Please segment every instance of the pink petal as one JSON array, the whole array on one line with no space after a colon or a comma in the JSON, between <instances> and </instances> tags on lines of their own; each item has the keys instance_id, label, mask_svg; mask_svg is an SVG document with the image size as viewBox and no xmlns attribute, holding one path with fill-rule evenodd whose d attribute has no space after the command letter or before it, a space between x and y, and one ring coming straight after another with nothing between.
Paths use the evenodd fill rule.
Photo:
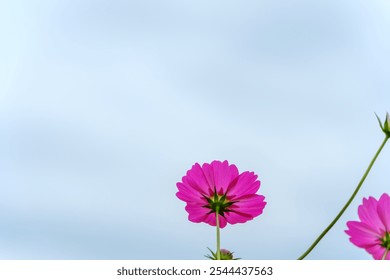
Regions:
<instances>
[{"instance_id":1,"label":"pink petal","mask_svg":"<svg viewBox=\"0 0 390 280\"><path fill-rule=\"evenodd\" d=\"M250 216L253 220L253 218L262 214L264 207L266 206L265 197L261 195L253 194L242 198L242 199L232 205L230 208L233 212L241 213L241 215L245 215Z\"/></svg>"},{"instance_id":2,"label":"pink petal","mask_svg":"<svg viewBox=\"0 0 390 280\"><path fill-rule=\"evenodd\" d=\"M378 211L378 215L380 218L382 222L385 227L385 231L388 232L390 231L390 198L388 194L384 193L380 198L378 202L377 211Z\"/></svg>"},{"instance_id":3,"label":"pink petal","mask_svg":"<svg viewBox=\"0 0 390 280\"><path fill-rule=\"evenodd\" d=\"M189 214L188 219L193 222L199 223L201 222L205 222L207 219L210 209L203 207L199 205L193 204L187 204L185 208L185 209Z\"/></svg>"},{"instance_id":4,"label":"pink petal","mask_svg":"<svg viewBox=\"0 0 390 280\"><path fill-rule=\"evenodd\" d=\"M177 187L179 191L176 194L177 197L182 200L186 202L194 202L198 203L203 202L205 206L207 203L206 199L204 199L198 191L187 185L185 185L182 183L177 183Z\"/></svg>"},{"instance_id":5,"label":"pink petal","mask_svg":"<svg viewBox=\"0 0 390 280\"><path fill-rule=\"evenodd\" d=\"M374 245L365 249L370 254L372 255L375 260L380 260L382 259L385 252L385 248L383 246L379 245ZM388 255L387 253L386 260L390 259L389 253Z\"/></svg>"},{"instance_id":6,"label":"pink petal","mask_svg":"<svg viewBox=\"0 0 390 280\"><path fill-rule=\"evenodd\" d=\"M234 200L238 199L243 196L249 194L255 194L258 190L260 187L260 182L261 181L257 180L257 174L256 176L253 172L249 172L247 171L242 173L241 173L235 181L233 181L228 190L228 198L232 200Z\"/></svg>"},{"instance_id":7,"label":"pink petal","mask_svg":"<svg viewBox=\"0 0 390 280\"><path fill-rule=\"evenodd\" d=\"M203 174L206 179L207 182L209 186L209 195L211 196L214 192L215 183L214 180L214 173L213 169L211 165L207 163L204 163L202 166L202 170Z\"/></svg>"},{"instance_id":8,"label":"pink petal","mask_svg":"<svg viewBox=\"0 0 390 280\"><path fill-rule=\"evenodd\" d=\"M350 241L355 245L361 248L366 248L380 243L379 237L373 229L368 225L364 223L355 221L351 221L347 223L347 225L349 229L345 231L350 237Z\"/></svg>"},{"instance_id":9,"label":"pink petal","mask_svg":"<svg viewBox=\"0 0 390 280\"><path fill-rule=\"evenodd\" d=\"M210 213L205 221L205 222L212 226L216 226L216 217L215 213ZM219 216L219 220L220 228L224 228L227 224L227 222L225 218L220 215Z\"/></svg>"},{"instance_id":10,"label":"pink petal","mask_svg":"<svg viewBox=\"0 0 390 280\"><path fill-rule=\"evenodd\" d=\"M217 193L221 195L225 194L227 192L228 188L228 187L235 178L239 175L237 167L234 165L229 165L227 160L226 162L226 160L222 162L218 161L213 161L211 164L214 174L214 180L215 186L217 189Z\"/></svg>"},{"instance_id":11,"label":"pink petal","mask_svg":"<svg viewBox=\"0 0 390 280\"><path fill-rule=\"evenodd\" d=\"M384 225L378 214L377 208L378 204L378 202L375 198L371 197L367 198L369 199L364 198L363 200L363 204L359 206L358 210L358 214L361 221L371 226L372 230L374 230L377 234L381 235L384 233L385 229Z\"/></svg>"},{"instance_id":12,"label":"pink petal","mask_svg":"<svg viewBox=\"0 0 390 280\"><path fill-rule=\"evenodd\" d=\"M244 223L248 221L253 219L253 216L244 213L238 212L227 212L223 215L225 215L226 219L229 224Z\"/></svg>"},{"instance_id":13,"label":"pink petal","mask_svg":"<svg viewBox=\"0 0 390 280\"><path fill-rule=\"evenodd\" d=\"M209 165L204 163L202 168L197 162L187 173L185 177L183 177L183 183L188 184L189 184L194 188L198 190L201 193L208 195L212 195L214 187L214 182L210 180L209 176L207 174L204 169L209 167Z\"/></svg>"}]
</instances>

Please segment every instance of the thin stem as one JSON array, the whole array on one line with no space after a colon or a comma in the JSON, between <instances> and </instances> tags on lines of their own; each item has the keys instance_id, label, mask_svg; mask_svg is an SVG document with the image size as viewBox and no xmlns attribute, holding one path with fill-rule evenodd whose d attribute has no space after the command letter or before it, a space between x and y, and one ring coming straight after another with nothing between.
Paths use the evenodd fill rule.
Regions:
<instances>
[{"instance_id":1,"label":"thin stem","mask_svg":"<svg viewBox=\"0 0 390 280\"><path fill-rule=\"evenodd\" d=\"M386 135L385 139L384 140L373 158L363 176L357 186L355 190L350 198L338 214L334 219L328 226L319 236L313 243L297 260L301 260L305 258L316 246L327 233L336 223L351 203L360 189L371 169L373 165L386 143L389 138L390 137Z\"/></svg>"},{"instance_id":2,"label":"thin stem","mask_svg":"<svg viewBox=\"0 0 390 280\"><path fill-rule=\"evenodd\" d=\"M219 216L219 208L217 205L216 210L216 230L217 246L217 250L216 252L217 260L221 260L220 247L220 233Z\"/></svg>"},{"instance_id":3,"label":"thin stem","mask_svg":"<svg viewBox=\"0 0 390 280\"><path fill-rule=\"evenodd\" d=\"M386 260L386 258L390 248L386 248L385 252L382 258L382 260Z\"/></svg>"}]
</instances>

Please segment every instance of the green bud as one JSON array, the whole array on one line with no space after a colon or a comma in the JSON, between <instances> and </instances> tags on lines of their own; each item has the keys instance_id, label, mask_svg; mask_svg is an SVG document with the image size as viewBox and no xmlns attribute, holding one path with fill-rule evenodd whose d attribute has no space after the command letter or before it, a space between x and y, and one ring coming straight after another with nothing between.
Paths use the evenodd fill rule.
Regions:
<instances>
[{"instance_id":1,"label":"green bud","mask_svg":"<svg viewBox=\"0 0 390 280\"><path fill-rule=\"evenodd\" d=\"M382 130L387 136L388 137L390 137L390 116L388 112L386 115L386 118L383 124L382 123L382 122L378 116L376 115L377 118L380 126Z\"/></svg>"},{"instance_id":2,"label":"green bud","mask_svg":"<svg viewBox=\"0 0 390 280\"><path fill-rule=\"evenodd\" d=\"M241 258L235 258L233 257L233 253L226 249L221 249L220 252L221 260L237 260ZM208 248L212 255L206 255L206 257L212 260L216 260L217 259L217 255L209 248Z\"/></svg>"},{"instance_id":3,"label":"green bud","mask_svg":"<svg viewBox=\"0 0 390 280\"><path fill-rule=\"evenodd\" d=\"M233 260L233 253L228 250L224 249L222 249L220 250L221 256L221 260Z\"/></svg>"},{"instance_id":4,"label":"green bud","mask_svg":"<svg viewBox=\"0 0 390 280\"><path fill-rule=\"evenodd\" d=\"M386 115L386 119L384 125L384 129L388 134L390 131L390 116L388 112Z\"/></svg>"}]
</instances>

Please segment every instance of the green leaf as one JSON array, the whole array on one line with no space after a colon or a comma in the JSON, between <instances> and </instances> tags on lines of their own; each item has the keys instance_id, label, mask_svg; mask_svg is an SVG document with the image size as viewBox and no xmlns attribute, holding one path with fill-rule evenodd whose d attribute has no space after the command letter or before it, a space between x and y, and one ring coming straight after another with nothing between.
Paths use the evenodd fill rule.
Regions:
<instances>
[{"instance_id":1,"label":"green leaf","mask_svg":"<svg viewBox=\"0 0 390 280\"><path fill-rule=\"evenodd\" d=\"M384 129L381 121L377 114L375 113L376 116L378 120L380 126L382 130L383 132L384 130Z\"/></svg>"}]
</instances>

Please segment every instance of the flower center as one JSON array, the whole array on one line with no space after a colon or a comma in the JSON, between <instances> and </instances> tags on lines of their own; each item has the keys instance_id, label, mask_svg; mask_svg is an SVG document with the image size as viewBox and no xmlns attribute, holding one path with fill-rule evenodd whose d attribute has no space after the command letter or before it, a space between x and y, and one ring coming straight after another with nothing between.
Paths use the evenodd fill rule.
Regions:
<instances>
[{"instance_id":1,"label":"flower center","mask_svg":"<svg viewBox=\"0 0 390 280\"><path fill-rule=\"evenodd\" d=\"M208 204L204 205L203 207L211 209L209 213L214 213L218 212L223 217L225 212L230 212L229 207L235 203L237 201L230 201L226 198L226 194L222 195L218 195L216 190L211 198L204 195L202 196L207 200Z\"/></svg>"},{"instance_id":2,"label":"flower center","mask_svg":"<svg viewBox=\"0 0 390 280\"><path fill-rule=\"evenodd\" d=\"M390 232L386 232L384 237L382 238L380 238L381 243L381 247L382 246L390 250Z\"/></svg>"}]
</instances>

